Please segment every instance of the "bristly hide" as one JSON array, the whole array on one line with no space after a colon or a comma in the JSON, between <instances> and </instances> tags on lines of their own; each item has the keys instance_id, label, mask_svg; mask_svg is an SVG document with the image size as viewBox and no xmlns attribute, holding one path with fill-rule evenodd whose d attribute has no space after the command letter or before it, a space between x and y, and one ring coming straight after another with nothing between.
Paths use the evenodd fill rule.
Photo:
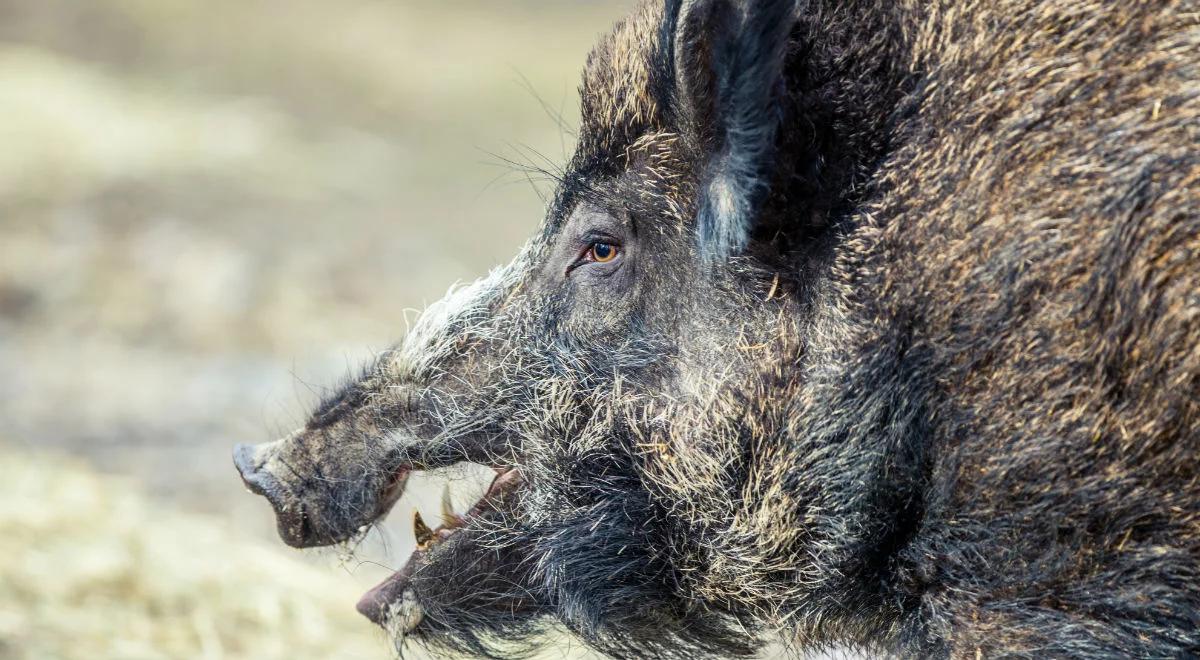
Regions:
<instances>
[{"instance_id":1,"label":"bristly hide","mask_svg":"<svg viewBox=\"0 0 1200 660\"><path fill-rule=\"evenodd\" d=\"M584 67L579 140L542 228L512 262L428 309L411 333L286 439L235 452L245 483L273 502L283 540L300 547L342 542L388 511L413 472L470 460L496 469L496 482L473 508L419 529L422 547L398 573L365 596L358 608L405 643L496 658L534 651L540 634L556 625L615 658L750 656L778 637L800 650L841 646L917 658L1186 657L1200 655L1200 9L1196 1L1032 0L654 0L642 2L597 45Z\"/></svg>"}]
</instances>

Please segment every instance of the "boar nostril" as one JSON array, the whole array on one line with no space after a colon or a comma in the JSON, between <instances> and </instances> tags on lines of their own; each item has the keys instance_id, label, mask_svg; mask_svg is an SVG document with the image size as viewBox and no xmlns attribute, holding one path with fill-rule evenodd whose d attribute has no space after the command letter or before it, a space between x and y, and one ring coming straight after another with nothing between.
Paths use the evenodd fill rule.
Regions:
<instances>
[{"instance_id":1,"label":"boar nostril","mask_svg":"<svg viewBox=\"0 0 1200 660\"><path fill-rule=\"evenodd\" d=\"M238 444L233 451L233 457L234 463L246 487L254 493L258 495L266 496L270 499L266 482L270 480L270 476L259 471L260 466L256 465L254 458L254 445Z\"/></svg>"},{"instance_id":2,"label":"boar nostril","mask_svg":"<svg viewBox=\"0 0 1200 660\"><path fill-rule=\"evenodd\" d=\"M284 542L293 547L306 547L322 544L324 540L316 536L308 520L298 502L294 502L289 506L285 500L289 499L282 486L255 458L256 451L253 445L238 444L233 451L234 463L246 487L255 494L265 497L272 507L276 515L278 531Z\"/></svg>"}]
</instances>

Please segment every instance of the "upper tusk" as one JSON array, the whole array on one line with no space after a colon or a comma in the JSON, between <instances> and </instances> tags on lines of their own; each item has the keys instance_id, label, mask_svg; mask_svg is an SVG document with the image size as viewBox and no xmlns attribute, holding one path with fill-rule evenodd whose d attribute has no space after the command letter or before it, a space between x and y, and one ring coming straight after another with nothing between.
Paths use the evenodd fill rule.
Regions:
<instances>
[{"instance_id":1,"label":"upper tusk","mask_svg":"<svg viewBox=\"0 0 1200 660\"><path fill-rule=\"evenodd\" d=\"M415 540L418 547L423 547L429 544L435 537L433 530L429 528L423 520L419 511L414 511L413 528Z\"/></svg>"}]
</instances>

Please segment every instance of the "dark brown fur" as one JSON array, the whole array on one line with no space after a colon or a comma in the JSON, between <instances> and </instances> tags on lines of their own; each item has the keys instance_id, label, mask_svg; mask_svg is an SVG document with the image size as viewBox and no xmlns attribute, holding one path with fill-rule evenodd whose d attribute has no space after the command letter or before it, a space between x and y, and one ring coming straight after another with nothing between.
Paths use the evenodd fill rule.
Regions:
<instances>
[{"instance_id":1,"label":"dark brown fur","mask_svg":"<svg viewBox=\"0 0 1200 660\"><path fill-rule=\"evenodd\" d=\"M302 546L345 539L388 508L380 494L398 472L468 460L522 470L525 489L413 562L403 585L425 617L400 632L442 647L501 655L554 618L601 650L623 656L751 653L775 629L802 649L837 644L919 657L1172 657L1200 654L1200 10L1194 0L1135 3L1045 0L801 2L644 2L595 49L584 72L581 137L543 231L514 263L441 312L324 407L305 431L239 457L244 476L276 502L285 539ZM579 227L607 227L628 242L624 270L575 271L566 256ZM754 19L781 10L791 19L781 23Z\"/></svg>"}]
</instances>

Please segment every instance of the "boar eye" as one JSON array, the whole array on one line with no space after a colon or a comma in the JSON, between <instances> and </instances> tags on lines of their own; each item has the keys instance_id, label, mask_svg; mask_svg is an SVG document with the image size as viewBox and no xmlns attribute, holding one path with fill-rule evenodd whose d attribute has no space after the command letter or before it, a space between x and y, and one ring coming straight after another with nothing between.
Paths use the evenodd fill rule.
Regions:
<instances>
[{"instance_id":1,"label":"boar eye","mask_svg":"<svg viewBox=\"0 0 1200 660\"><path fill-rule=\"evenodd\" d=\"M619 250L617 246L609 243L597 242L592 244L588 250L587 255L588 260L600 263L605 263L611 261L616 258Z\"/></svg>"},{"instance_id":2,"label":"boar eye","mask_svg":"<svg viewBox=\"0 0 1200 660\"><path fill-rule=\"evenodd\" d=\"M577 268L591 264L608 264L613 262L620 256L622 249L620 245L613 240L605 238L592 240L586 244L585 248L567 270L567 276Z\"/></svg>"}]
</instances>

